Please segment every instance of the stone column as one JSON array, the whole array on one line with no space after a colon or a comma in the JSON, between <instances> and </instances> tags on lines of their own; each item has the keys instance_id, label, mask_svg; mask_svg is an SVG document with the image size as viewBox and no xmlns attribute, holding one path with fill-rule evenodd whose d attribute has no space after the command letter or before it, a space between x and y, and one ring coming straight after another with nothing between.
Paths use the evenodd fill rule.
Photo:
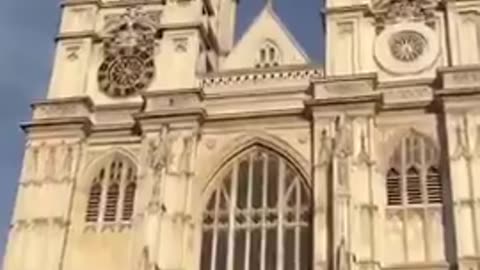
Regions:
<instances>
[{"instance_id":1,"label":"stone column","mask_svg":"<svg viewBox=\"0 0 480 270\"><path fill-rule=\"evenodd\" d=\"M324 270L329 269L329 256L331 256L328 245L330 235L328 219L328 201L329 187L331 179L333 144L332 136L333 136L332 128L333 126L331 118L321 118L319 117L314 119L313 128L313 147L314 158L313 162L314 166L312 178L313 178L313 199L314 205L313 228L315 235L313 246L314 254L314 270Z\"/></svg>"},{"instance_id":2,"label":"stone column","mask_svg":"<svg viewBox=\"0 0 480 270\"><path fill-rule=\"evenodd\" d=\"M476 175L480 172L478 168L478 162L474 152L474 141L475 128L472 124L473 122L473 115L465 112L453 111L447 112L446 119L446 126L448 137L449 152L450 161L451 185L447 188L452 195L454 220L455 220L456 233L457 255L460 270L470 270L480 269L479 235L480 231L480 189Z\"/></svg>"}]
</instances>

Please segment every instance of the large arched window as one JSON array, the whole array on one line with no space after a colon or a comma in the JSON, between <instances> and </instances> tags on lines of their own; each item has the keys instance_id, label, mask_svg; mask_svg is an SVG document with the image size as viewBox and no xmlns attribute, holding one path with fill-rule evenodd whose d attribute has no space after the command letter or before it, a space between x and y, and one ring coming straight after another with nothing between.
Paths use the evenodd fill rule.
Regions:
<instances>
[{"instance_id":1,"label":"large arched window","mask_svg":"<svg viewBox=\"0 0 480 270\"><path fill-rule=\"evenodd\" d=\"M444 246L443 233L444 235L442 197L442 183L439 171L439 151L431 139L417 132L412 130L394 147L392 156L389 161L389 168L386 174L386 200L387 204L385 216L385 248L391 250L385 256L385 264L392 265L427 262L435 262L444 258Z\"/></svg>"},{"instance_id":2,"label":"large arched window","mask_svg":"<svg viewBox=\"0 0 480 270\"><path fill-rule=\"evenodd\" d=\"M89 223L104 222L108 222L129 221L133 214L136 186L136 166L127 158L119 154L115 154L102 165L95 175L91 184L86 209L85 221Z\"/></svg>"},{"instance_id":3,"label":"large arched window","mask_svg":"<svg viewBox=\"0 0 480 270\"><path fill-rule=\"evenodd\" d=\"M268 270L272 269L283 270L298 270L311 269L312 242L311 223L311 194L303 178L286 159L269 150L262 147L255 146L233 160L220 176L215 190L211 195L205 207L203 217L201 255L201 270Z\"/></svg>"},{"instance_id":4,"label":"large arched window","mask_svg":"<svg viewBox=\"0 0 480 270\"><path fill-rule=\"evenodd\" d=\"M413 131L408 136L404 137L396 148L390 161L390 168L387 173L386 177L387 199L388 206L416 206L426 204L435 204L442 203L442 184L439 169L438 153L433 143L428 138Z\"/></svg>"}]
</instances>

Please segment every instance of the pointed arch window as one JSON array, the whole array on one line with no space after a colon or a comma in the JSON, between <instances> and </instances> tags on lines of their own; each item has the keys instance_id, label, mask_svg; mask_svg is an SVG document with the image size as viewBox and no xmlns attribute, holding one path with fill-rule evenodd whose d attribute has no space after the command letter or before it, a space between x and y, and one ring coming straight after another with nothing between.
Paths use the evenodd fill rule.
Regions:
<instances>
[{"instance_id":1,"label":"pointed arch window","mask_svg":"<svg viewBox=\"0 0 480 270\"><path fill-rule=\"evenodd\" d=\"M268 269L289 270L311 269L312 242L311 225L311 194L303 178L286 159L267 149L255 146L232 161L220 178L221 180L206 204L203 214L201 257L201 270L243 270L247 269L256 270Z\"/></svg>"},{"instance_id":2,"label":"pointed arch window","mask_svg":"<svg viewBox=\"0 0 480 270\"><path fill-rule=\"evenodd\" d=\"M136 166L129 159L119 155L114 155L101 166L93 180L89 191L85 217L85 221L89 223L108 222L129 221L133 214L136 189Z\"/></svg>"},{"instance_id":3,"label":"pointed arch window","mask_svg":"<svg viewBox=\"0 0 480 270\"><path fill-rule=\"evenodd\" d=\"M260 47L258 51L256 67L259 68L264 68L275 67L280 65L280 52L278 48L273 42L267 41Z\"/></svg>"},{"instance_id":4,"label":"pointed arch window","mask_svg":"<svg viewBox=\"0 0 480 270\"><path fill-rule=\"evenodd\" d=\"M390 206L400 205L407 206L412 205L435 204L442 203L442 185L439 170L438 157L437 150L432 142L426 137L412 131L409 135L402 139L401 143L396 147L390 161L390 168L386 175L387 203Z\"/></svg>"}]
</instances>

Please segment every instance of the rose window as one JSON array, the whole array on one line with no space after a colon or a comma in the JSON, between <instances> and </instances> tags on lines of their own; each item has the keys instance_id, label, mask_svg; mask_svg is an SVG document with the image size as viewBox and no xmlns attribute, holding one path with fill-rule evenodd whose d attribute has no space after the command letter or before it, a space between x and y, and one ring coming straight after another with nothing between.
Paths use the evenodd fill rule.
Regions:
<instances>
[{"instance_id":1,"label":"rose window","mask_svg":"<svg viewBox=\"0 0 480 270\"><path fill-rule=\"evenodd\" d=\"M396 34L391 37L389 42L391 52L394 57L398 60L405 62L411 62L416 60L425 52L427 43L426 39L422 35L417 32L411 31L404 31Z\"/></svg>"}]
</instances>

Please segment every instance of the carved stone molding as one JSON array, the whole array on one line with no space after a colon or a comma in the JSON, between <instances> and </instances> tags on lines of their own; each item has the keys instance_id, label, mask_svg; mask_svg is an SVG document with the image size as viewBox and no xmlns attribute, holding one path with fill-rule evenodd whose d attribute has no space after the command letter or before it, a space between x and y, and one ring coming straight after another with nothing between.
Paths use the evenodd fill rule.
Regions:
<instances>
[{"instance_id":1,"label":"carved stone molding","mask_svg":"<svg viewBox=\"0 0 480 270\"><path fill-rule=\"evenodd\" d=\"M343 159L348 157L353 154L353 134L352 119L345 116L337 118L336 125L336 129L335 140L334 139L335 145L334 154L338 157Z\"/></svg>"},{"instance_id":2,"label":"carved stone molding","mask_svg":"<svg viewBox=\"0 0 480 270\"><path fill-rule=\"evenodd\" d=\"M36 218L26 219L21 219L17 220L11 225L12 229L18 230L33 229L40 227L52 226L57 227L62 229L65 228L70 225L70 222L62 217L34 217Z\"/></svg>"},{"instance_id":3,"label":"carved stone molding","mask_svg":"<svg viewBox=\"0 0 480 270\"><path fill-rule=\"evenodd\" d=\"M214 150L216 146L217 142L217 140L213 138L209 138L205 140L205 144L208 150Z\"/></svg>"},{"instance_id":4,"label":"carved stone molding","mask_svg":"<svg viewBox=\"0 0 480 270\"><path fill-rule=\"evenodd\" d=\"M457 161L463 158L463 159L467 160L471 160L472 156L472 154L467 143L468 139L467 138L468 135L466 122L464 117L464 120L456 126L455 130L455 134L452 134L452 136L455 136L456 141L454 151L450 158L453 161Z\"/></svg>"},{"instance_id":5,"label":"carved stone molding","mask_svg":"<svg viewBox=\"0 0 480 270\"><path fill-rule=\"evenodd\" d=\"M412 105L415 106L423 106L429 104L433 99L433 90L429 87L417 87L413 86L411 87L407 87L388 89L383 90L383 101L386 107L400 107Z\"/></svg>"},{"instance_id":6,"label":"carved stone molding","mask_svg":"<svg viewBox=\"0 0 480 270\"><path fill-rule=\"evenodd\" d=\"M377 27L380 30L387 25L405 22L422 22L431 26L434 24L435 14L435 9L441 1L437 0L377 0L373 2L372 11L375 17Z\"/></svg>"},{"instance_id":7,"label":"carved stone molding","mask_svg":"<svg viewBox=\"0 0 480 270\"><path fill-rule=\"evenodd\" d=\"M107 95L113 97L122 97L132 95L147 88L154 78L155 72L155 65L153 57L155 46L155 36L159 21L160 15L152 17L152 13L143 12L139 7L134 8L127 8L126 13L122 14L109 15L105 19L105 26L104 30L105 34L103 48L104 60L98 69L97 79L99 84L99 88Z\"/></svg>"},{"instance_id":8,"label":"carved stone molding","mask_svg":"<svg viewBox=\"0 0 480 270\"><path fill-rule=\"evenodd\" d=\"M70 183L73 179L73 168L78 145L74 143L62 141L59 143L57 142L48 144L43 142L34 146L30 144L27 148L26 152L25 169L23 177L21 181L21 185L26 187L31 186L40 186L44 184L59 184Z\"/></svg>"},{"instance_id":9,"label":"carved stone molding","mask_svg":"<svg viewBox=\"0 0 480 270\"><path fill-rule=\"evenodd\" d=\"M480 66L466 66L468 67L454 68L447 68L441 70L443 82L444 89L448 89L477 87L480 82Z\"/></svg>"},{"instance_id":10,"label":"carved stone molding","mask_svg":"<svg viewBox=\"0 0 480 270\"><path fill-rule=\"evenodd\" d=\"M317 99L339 98L350 97L363 96L367 95L372 94L375 86L376 80L375 75L371 74L367 74L363 75L344 77L337 77L315 80L314 97Z\"/></svg>"},{"instance_id":11,"label":"carved stone molding","mask_svg":"<svg viewBox=\"0 0 480 270\"><path fill-rule=\"evenodd\" d=\"M160 175L165 168L168 171L173 159L173 153L172 148L176 138L170 134L167 126L163 126L159 132L157 137L148 141L148 164L150 168L156 176Z\"/></svg>"},{"instance_id":12,"label":"carved stone molding","mask_svg":"<svg viewBox=\"0 0 480 270\"><path fill-rule=\"evenodd\" d=\"M367 139L363 131L360 136L360 148L358 152L355 157L354 164L355 166L360 167L364 166L369 167L373 165L374 165L374 161L371 158L370 154L368 153L367 146Z\"/></svg>"},{"instance_id":13,"label":"carved stone molding","mask_svg":"<svg viewBox=\"0 0 480 270\"><path fill-rule=\"evenodd\" d=\"M42 119L72 117L89 117L92 107L92 103L90 99L86 98L66 98L62 99L55 99L36 103L32 105L33 111L33 119L38 120Z\"/></svg>"},{"instance_id":14,"label":"carved stone molding","mask_svg":"<svg viewBox=\"0 0 480 270\"><path fill-rule=\"evenodd\" d=\"M255 71L250 72L246 73L219 74L214 76L208 76L204 78L202 82L205 87L231 86L234 85L246 85L254 83L273 81L300 80L307 80L311 78L316 77L323 75L323 70L317 69L309 69L301 68L303 69L284 70L278 69Z\"/></svg>"},{"instance_id":15,"label":"carved stone molding","mask_svg":"<svg viewBox=\"0 0 480 270\"><path fill-rule=\"evenodd\" d=\"M97 233L101 234L108 233L120 233L132 230L132 226L131 222L116 222L114 223L106 223L92 224L88 224L84 227L83 232L84 233Z\"/></svg>"},{"instance_id":16,"label":"carved stone molding","mask_svg":"<svg viewBox=\"0 0 480 270\"><path fill-rule=\"evenodd\" d=\"M197 108L201 107L202 95L200 89L186 89L181 91L163 91L149 92L144 95L146 102L146 106L145 111L149 112L165 110L177 110L184 109Z\"/></svg>"},{"instance_id":17,"label":"carved stone molding","mask_svg":"<svg viewBox=\"0 0 480 270\"><path fill-rule=\"evenodd\" d=\"M177 171L180 173L187 174L192 174L193 172L192 159L195 151L194 147L196 147L196 141L197 143L199 136L200 138L200 132L197 128L193 128L195 129L189 133L182 138L182 150L179 157L178 163L178 167Z\"/></svg>"},{"instance_id":18,"label":"carved stone molding","mask_svg":"<svg viewBox=\"0 0 480 270\"><path fill-rule=\"evenodd\" d=\"M317 161L316 166L319 167L323 167L328 166L331 162L333 150L332 148L333 146L332 138L329 137L327 132L326 130L322 130L320 135L319 142L319 148L317 156Z\"/></svg>"}]
</instances>

